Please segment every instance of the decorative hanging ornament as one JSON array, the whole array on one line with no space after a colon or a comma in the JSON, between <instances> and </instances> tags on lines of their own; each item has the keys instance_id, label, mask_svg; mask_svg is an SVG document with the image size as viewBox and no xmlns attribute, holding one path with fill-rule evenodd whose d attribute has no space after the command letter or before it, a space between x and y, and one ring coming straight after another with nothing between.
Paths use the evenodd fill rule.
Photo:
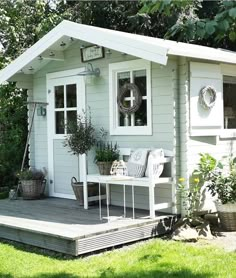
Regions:
<instances>
[{"instance_id":1,"label":"decorative hanging ornament","mask_svg":"<svg viewBox=\"0 0 236 278\"><path fill-rule=\"evenodd\" d=\"M202 107L207 110L213 109L211 108L215 105L216 99L216 90L211 86L205 86L200 90L199 97L199 102Z\"/></svg>"},{"instance_id":2,"label":"decorative hanging ornament","mask_svg":"<svg viewBox=\"0 0 236 278\"><path fill-rule=\"evenodd\" d=\"M138 86L133 83L126 83L121 87L118 95L117 100L118 107L120 112L124 114L128 114L135 113L140 107L142 103L142 96ZM132 106L130 107L126 107L124 104L124 100L128 91L132 91L133 93L134 101Z\"/></svg>"}]
</instances>

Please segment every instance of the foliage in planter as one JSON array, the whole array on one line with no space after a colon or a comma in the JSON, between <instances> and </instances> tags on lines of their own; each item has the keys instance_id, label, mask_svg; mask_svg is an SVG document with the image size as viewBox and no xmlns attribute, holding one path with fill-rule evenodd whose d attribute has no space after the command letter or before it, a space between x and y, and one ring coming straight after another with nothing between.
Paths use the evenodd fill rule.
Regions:
<instances>
[{"instance_id":1,"label":"foliage in planter","mask_svg":"<svg viewBox=\"0 0 236 278\"><path fill-rule=\"evenodd\" d=\"M45 173L43 171L35 169L26 169L22 171L17 174L17 177L21 180L43 180L45 177Z\"/></svg>"},{"instance_id":2,"label":"foliage in planter","mask_svg":"<svg viewBox=\"0 0 236 278\"><path fill-rule=\"evenodd\" d=\"M75 122L70 122L67 126L67 132L68 134L66 140L65 138L64 146L66 147L68 146L70 150L69 151L76 155L80 155L86 153L94 146L96 142L95 137L95 129L91 121L91 116L90 111L88 115L84 110L82 113L77 116L77 121Z\"/></svg>"},{"instance_id":3,"label":"foliage in planter","mask_svg":"<svg viewBox=\"0 0 236 278\"><path fill-rule=\"evenodd\" d=\"M207 186L212 196L216 196L218 201L223 204L232 203L236 203L236 159L230 159L226 164L220 161L218 162L215 158L208 154L200 154L200 158L199 169L198 173L200 178L201 178L202 182L207 181Z\"/></svg>"},{"instance_id":4,"label":"foliage in planter","mask_svg":"<svg viewBox=\"0 0 236 278\"><path fill-rule=\"evenodd\" d=\"M95 162L112 162L115 160L119 159L119 151L117 143L113 144L112 142L106 140L107 134L107 132L102 128L100 131L99 139L97 142L96 147Z\"/></svg>"},{"instance_id":5,"label":"foliage in planter","mask_svg":"<svg viewBox=\"0 0 236 278\"><path fill-rule=\"evenodd\" d=\"M186 217L191 218L193 217L196 210L200 202L200 194L201 186L199 178L195 178L192 178L188 189L185 183L185 179L183 178L179 178L178 188L181 194L181 198L185 198L186 199L182 200L181 201L187 213ZM196 171L194 171L193 176L195 172Z\"/></svg>"}]
</instances>

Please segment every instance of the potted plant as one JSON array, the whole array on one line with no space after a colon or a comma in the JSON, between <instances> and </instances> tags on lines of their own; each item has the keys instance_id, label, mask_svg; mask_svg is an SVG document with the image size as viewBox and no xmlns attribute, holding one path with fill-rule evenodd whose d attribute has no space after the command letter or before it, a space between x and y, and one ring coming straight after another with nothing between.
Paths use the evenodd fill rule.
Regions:
<instances>
[{"instance_id":1,"label":"potted plant","mask_svg":"<svg viewBox=\"0 0 236 278\"><path fill-rule=\"evenodd\" d=\"M17 175L20 181L21 185L22 197L27 200L38 199L43 195L45 188L46 182L45 178L45 174L43 171L35 169L26 169L24 170L19 172Z\"/></svg>"},{"instance_id":2,"label":"potted plant","mask_svg":"<svg viewBox=\"0 0 236 278\"><path fill-rule=\"evenodd\" d=\"M232 159L226 164L219 162L213 157L208 154L200 154L201 157L199 167L201 176L207 182L207 186L212 196L216 197L216 206L222 227L228 230L232 231L236 230L236 159Z\"/></svg>"},{"instance_id":3,"label":"potted plant","mask_svg":"<svg viewBox=\"0 0 236 278\"><path fill-rule=\"evenodd\" d=\"M68 134L64 142L64 146L69 148L69 152L75 155L80 156L84 156L84 161L86 162L86 155L90 149L94 146L96 142L95 135L95 129L92 123L91 118L90 109L88 114L84 111L77 116L77 121L71 122L67 125L67 132ZM76 178L72 177L71 181L71 185L77 200L79 201L80 205L84 205L83 194L83 182L78 182ZM88 196L94 196L98 195L98 186L94 183L88 183Z\"/></svg>"},{"instance_id":4,"label":"potted plant","mask_svg":"<svg viewBox=\"0 0 236 278\"><path fill-rule=\"evenodd\" d=\"M112 142L108 141L106 141L107 133L103 128L100 131L100 138L98 141L96 146L95 161L99 169L99 173L102 175L110 175L110 172L113 161L118 160L119 158L119 151L117 143L113 144Z\"/></svg>"},{"instance_id":5,"label":"potted plant","mask_svg":"<svg viewBox=\"0 0 236 278\"><path fill-rule=\"evenodd\" d=\"M96 142L95 135L95 129L91 121L91 116L90 112L88 115L85 111L81 111L83 112L77 116L77 121L73 121L67 124L67 132L68 134L65 140L64 145L65 147L69 147L69 151L78 156L80 155L87 154L88 151L94 146Z\"/></svg>"}]
</instances>

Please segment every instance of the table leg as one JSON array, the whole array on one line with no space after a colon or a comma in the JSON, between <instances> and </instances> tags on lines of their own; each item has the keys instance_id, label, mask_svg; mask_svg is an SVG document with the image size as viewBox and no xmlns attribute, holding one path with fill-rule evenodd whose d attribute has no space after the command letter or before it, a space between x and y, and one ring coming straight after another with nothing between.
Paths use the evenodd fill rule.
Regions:
<instances>
[{"instance_id":1,"label":"table leg","mask_svg":"<svg viewBox=\"0 0 236 278\"><path fill-rule=\"evenodd\" d=\"M123 194L124 208L124 218L126 218L126 197L125 184L123 184Z\"/></svg>"},{"instance_id":2,"label":"table leg","mask_svg":"<svg viewBox=\"0 0 236 278\"><path fill-rule=\"evenodd\" d=\"M107 208L107 217L109 222L109 201L110 203L109 196L110 198L109 193L110 195L109 189L109 185L110 184L106 183L106 194Z\"/></svg>"},{"instance_id":3,"label":"table leg","mask_svg":"<svg viewBox=\"0 0 236 278\"><path fill-rule=\"evenodd\" d=\"M101 201L101 184L99 181L99 212L100 220L102 220L102 214Z\"/></svg>"},{"instance_id":4,"label":"table leg","mask_svg":"<svg viewBox=\"0 0 236 278\"><path fill-rule=\"evenodd\" d=\"M133 219L135 219L135 214L134 201L134 185L132 185L132 203L133 215Z\"/></svg>"}]
</instances>

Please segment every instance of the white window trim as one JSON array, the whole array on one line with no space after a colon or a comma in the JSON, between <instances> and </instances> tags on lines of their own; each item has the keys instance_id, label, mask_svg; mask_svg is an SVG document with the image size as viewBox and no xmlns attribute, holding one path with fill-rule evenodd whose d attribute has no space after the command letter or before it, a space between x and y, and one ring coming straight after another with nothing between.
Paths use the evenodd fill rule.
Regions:
<instances>
[{"instance_id":1,"label":"white window trim","mask_svg":"<svg viewBox=\"0 0 236 278\"><path fill-rule=\"evenodd\" d=\"M152 120L151 89L151 62L143 59L137 59L139 60L134 60L116 63L109 64L109 105L110 131L110 135L152 135ZM117 91L116 80L116 73L121 71L138 70L142 69L146 69L147 85L147 126L118 126L117 123L118 112L117 105Z\"/></svg>"},{"instance_id":2,"label":"white window trim","mask_svg":"<svg viewBox=\"0 0 236 278\"><path fill-rule=\"evenodd\" d=\"M236 66L232 65L228 65L222 64L221 66L222 78L223 84L224 82L224 76L231 76L236 77ZM223 128L219 136L219 139L236 139L236 129L225 129ZM223 93L224 95L224 92Z\"/></svg>"}]
</instances>

